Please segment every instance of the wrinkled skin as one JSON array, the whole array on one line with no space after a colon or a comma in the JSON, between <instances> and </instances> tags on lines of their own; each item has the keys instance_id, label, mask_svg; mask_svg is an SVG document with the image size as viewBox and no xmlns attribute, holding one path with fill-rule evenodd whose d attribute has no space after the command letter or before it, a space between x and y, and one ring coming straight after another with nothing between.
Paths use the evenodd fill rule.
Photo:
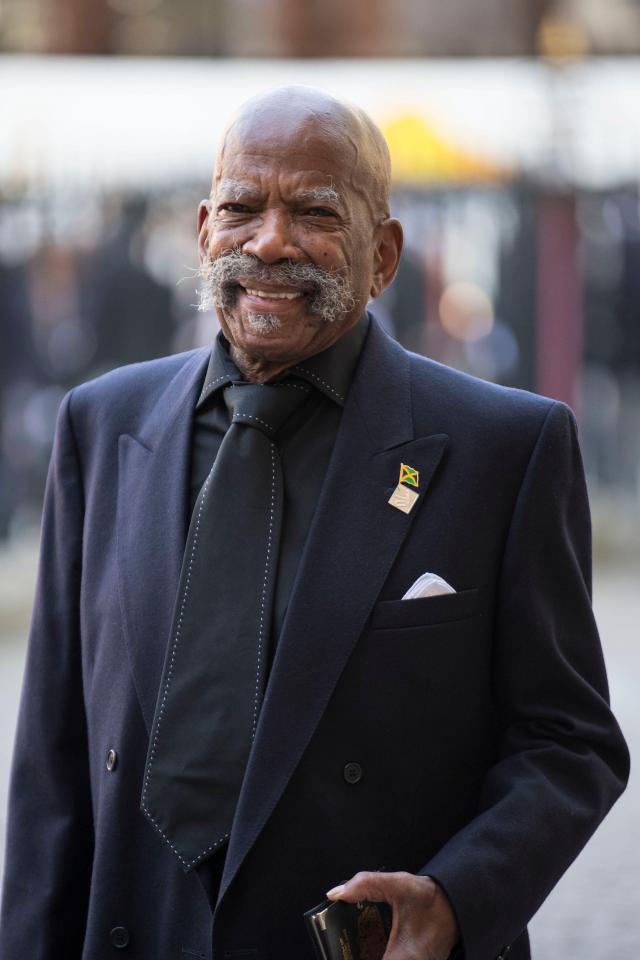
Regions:
<instances>
[{"instance_id":1,"label":"wrinkled skin","mask_svg":"<svg viewBox=\"0 0 640 960\"><path fill-rule=\"evenodd\" d=\"M233 306L217 308L221 327L230 343L234 360L247 378L261 382L333 344L357 321L370 297L378 296L395 276L402 244L401 224L388 216L389 160L382 136L367 118L324 94L304 88L290 88L249 103L228 129L217 159L211 196L199 206L198 219L200 257L203 264L235 249L256 256L263 265L308 262L346 277L350 285L350 307L329 323L313 313L303 286L240 278ZM269 315L279 322L260 330L249 321L249 314ZM290 300L276 295L290 294Z\"/></svg>"}]
</instances>

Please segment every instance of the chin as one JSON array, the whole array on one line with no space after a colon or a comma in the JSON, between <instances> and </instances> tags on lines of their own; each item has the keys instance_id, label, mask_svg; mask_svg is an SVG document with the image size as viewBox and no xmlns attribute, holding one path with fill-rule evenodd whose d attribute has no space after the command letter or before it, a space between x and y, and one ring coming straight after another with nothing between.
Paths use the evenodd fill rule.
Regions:
<instances>
[{"instance_id":1,"label":"chin","mask_svg":"<svg viewBox=\"0 0 640 960\"><path fill-rule=\"evenodd\" d=\"M326 324L319 317L305 312L296 317L275 312L260 314L253 312L249 314L243 312L240 316L225 315L221 319L221 326L228 339L240 346L240 341L252 341L257 338L274 339L286 339L292 336L296 338L302 329L306 329L313 333Z\"/></svg>"}]
</instances>

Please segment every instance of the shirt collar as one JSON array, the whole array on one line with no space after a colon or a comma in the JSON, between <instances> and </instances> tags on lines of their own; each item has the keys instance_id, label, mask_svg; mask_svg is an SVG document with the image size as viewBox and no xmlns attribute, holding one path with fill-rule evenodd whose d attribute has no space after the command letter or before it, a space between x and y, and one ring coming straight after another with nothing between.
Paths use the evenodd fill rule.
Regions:
<instances>
[{"instance_id":1,"label":"shirt collar","mask_svg":"<svg viewBox=\"0 0 640 960\"><path fill-rule=\"evenodd\" d=\"M308 358L300 364L289 368L277 380L285 379L292 375L306 380L338 405L343 406L369 326L369 316L365 313L359 319L355 325L327 349ZM208 367L201 393L195 409L200 409L208 398L217 393L230 383L242 380L242 376L230 355L228 342L220 330L213 344Z\"/></svg>"}]
</instances>

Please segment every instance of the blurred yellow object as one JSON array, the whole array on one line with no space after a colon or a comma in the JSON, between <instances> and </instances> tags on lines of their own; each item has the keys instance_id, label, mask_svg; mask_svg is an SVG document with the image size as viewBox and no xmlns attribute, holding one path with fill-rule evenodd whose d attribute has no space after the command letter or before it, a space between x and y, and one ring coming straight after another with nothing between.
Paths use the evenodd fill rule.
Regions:
<instances>
[{"instance_id":1,"label":"blurred yellow object","mask_svg":"<svg viewBox=\"0 0 640 960\"><path fill-rule=\"evenodd\" d=\"M512 169L502 166L472 152L447 138L421 116L411 113L403 113L382 124L382 129L390 149L394 183L439 183L492 182L508 179L515 173Z\"/></svg>"}]
</instances>

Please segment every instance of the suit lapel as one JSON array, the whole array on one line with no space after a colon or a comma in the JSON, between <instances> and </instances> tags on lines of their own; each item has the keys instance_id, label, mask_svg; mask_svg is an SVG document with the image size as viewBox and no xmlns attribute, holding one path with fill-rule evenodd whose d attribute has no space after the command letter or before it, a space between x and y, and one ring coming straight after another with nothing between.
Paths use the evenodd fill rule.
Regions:
<instances>
[{"instance_id":1,"label":"suit lapel","mask_svg":"<svg viewBox=\"0 0 640 960\"><path fill-rule=\"evenodd\" d=\"M236 814L221 889L221 899L250 848L272 812L310 740L404 540L425 498L448 439L444 434L413 440L408 355L373 323L348 397L329 469L303 555L280 638ZM420 498L408 516L387 503L398 481L401 461L420 470Z\"/></svg>"},{"instance_id":2,"label":"suit lapel","mask_svg":"<svg viewBox=\"0 0 640 960\"><path fill-rule=\"evenodd\" d=\"M126 640L134 682L147 728L151 729L178 584L188 524L188 490L191 436L194 409L209 353L204 350L196 353L172 380L141 429L134 435L124 434L119 437L119 474L117 520L117 539L119 592Z\"/></svg>"}]
</instances>

